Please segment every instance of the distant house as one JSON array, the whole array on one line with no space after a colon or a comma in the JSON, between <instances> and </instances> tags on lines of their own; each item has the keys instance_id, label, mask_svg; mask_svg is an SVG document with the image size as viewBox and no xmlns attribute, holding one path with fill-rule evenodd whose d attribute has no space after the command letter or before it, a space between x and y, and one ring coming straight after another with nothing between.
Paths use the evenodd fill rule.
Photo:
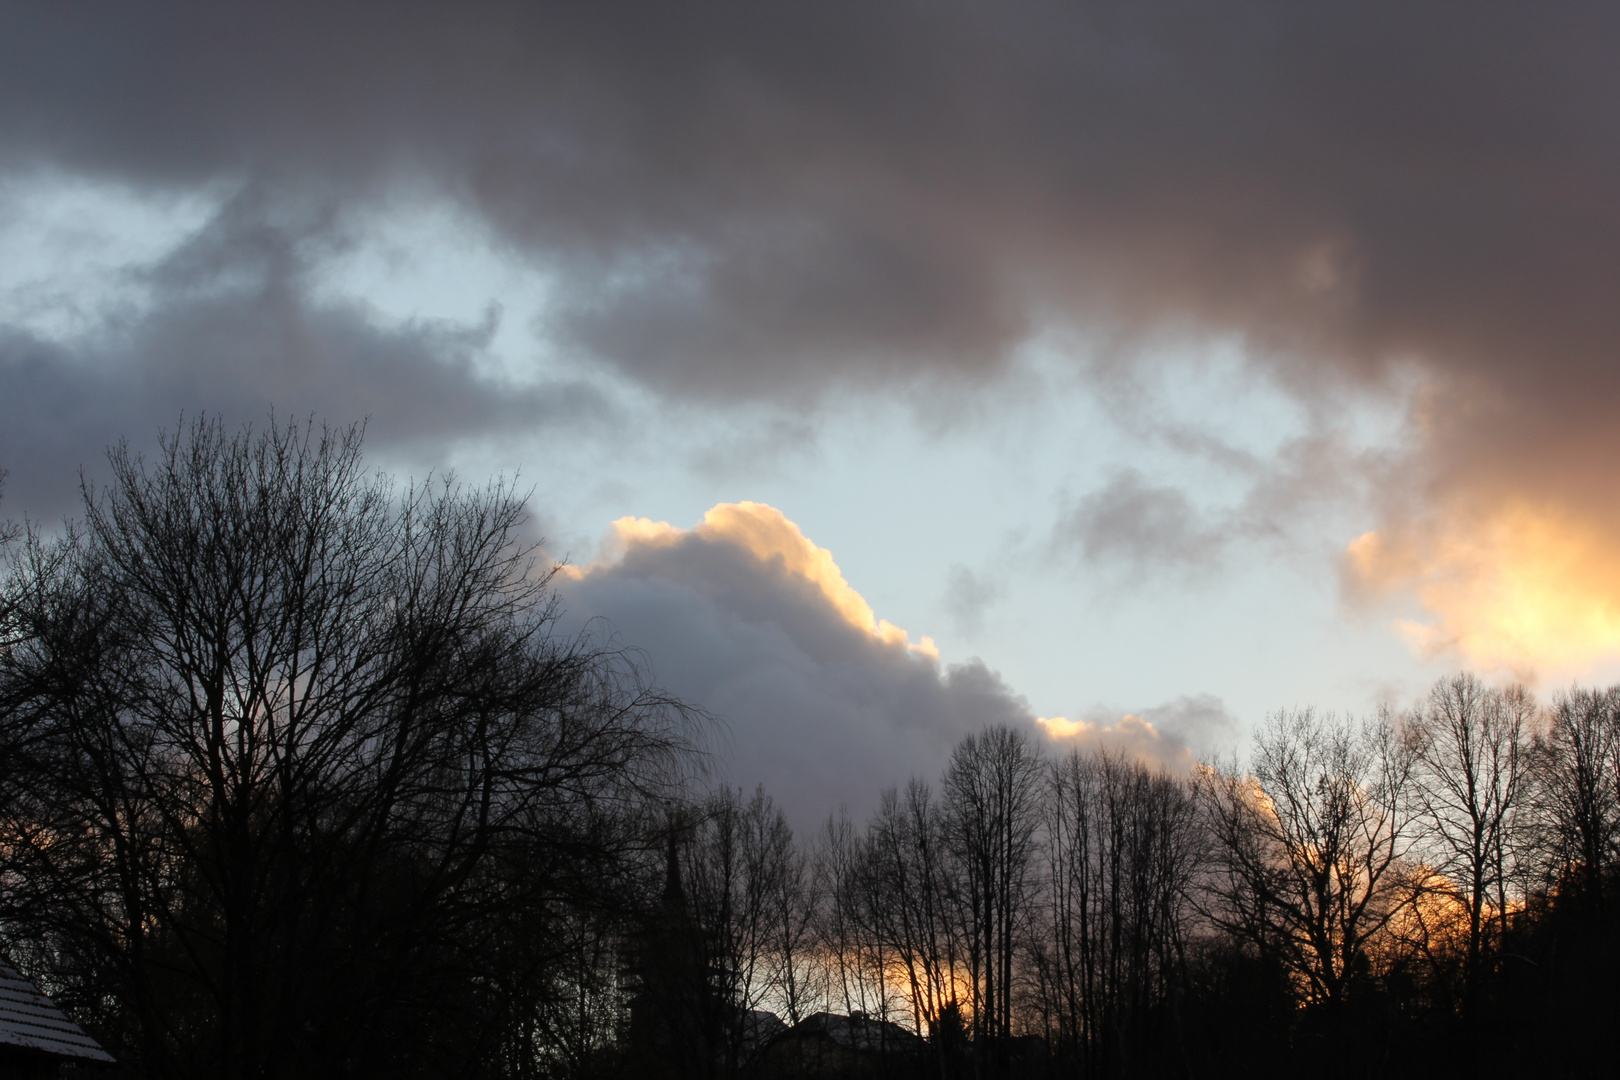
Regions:
<instances>
[{"instance_id":1,"label":"distant house","mask_svg":"<svg viewBox=\"0 0 1620 1080\"><path fill-rule=\"evenodd\" d=\"M58 1076L62 1064L111 1064L114 1060L47 997L21 976L9 962L0 958L0 1080L31 1080Z\"/></svg>"},{"instance_id":2,"label":"distant house","mask_svg":"<svg viewBox=\"0 0 1620 1080\"><path fill-rule=\"evenodd\" d=\"M767 1010L755 1009L741 1013L737 1022L738 1039L745 1059L750 1059L773 1039L788 1030L788 1025L773 1012Z\"/></svg>"},{"instance_id":3,"label":"distant house","mask_svg":"<svg viewBox=\"0 0 1620 1080\"><path fill-rule=\"evenodd\" d=\"M823 1012L814 1014L772 1039L762 1055L762 1075L775 1078L873 1078L903 1075L920 1062L925 1046L924 1040L896 1024L857 1013L847 1016Z\"/></svg>"}]
</instances>

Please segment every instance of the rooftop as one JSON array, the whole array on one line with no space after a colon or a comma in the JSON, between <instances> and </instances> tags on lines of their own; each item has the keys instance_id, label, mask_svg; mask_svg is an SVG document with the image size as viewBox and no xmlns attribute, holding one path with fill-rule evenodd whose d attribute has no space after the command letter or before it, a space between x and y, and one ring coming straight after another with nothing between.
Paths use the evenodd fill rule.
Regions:
<instances>
[{"instance_id":1,"label":"rooftop","mask_svg":"<svg viewBox=\"0 0 1620 1080\"><path fill-rule=\"evenodd\" d=\"M4 959L0 959L0 1047L14 1047L48 1054L65 1059L111 1063L113 1059L98 1044Z\"/></svg>"}]
</instances>

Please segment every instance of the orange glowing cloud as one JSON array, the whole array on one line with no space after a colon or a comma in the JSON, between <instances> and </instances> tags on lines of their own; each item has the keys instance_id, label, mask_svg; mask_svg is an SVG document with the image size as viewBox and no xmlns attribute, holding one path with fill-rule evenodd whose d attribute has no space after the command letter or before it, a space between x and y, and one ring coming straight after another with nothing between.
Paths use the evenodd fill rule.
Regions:
<instances>
[{"instance_id":1,"label":"orange glowing cloud","mask_svg":"<svg viewBox=\"0 0 1620 1080\"><path fill-rule=\"evenodd\" d=\"M1036 721L1053 741L1088 748L1094 747L1123 752L1146 763L1179 770L1190 769L1193 764L1193 753L1181 740L1170 737L1139 715L1127 713L1111 725L1094 720L1059 717L1037 717Z\"/></svg>"},{"instance_id":2,"label":"orange glowing cloud","mask_svg":"<svg viewBox=\"0 0 1620 1080\"><path fill-rule=\"evenodd\" d=\"M611 524L602 545L598 565L612 564L635 548L672 546L690 538L739 547L784 575L809 583L845 622L884 643L937 659L939 653L931 636L913 643L904 629L877 617L865 599L847 582L829 550L815 545L779 509L760 502L721 503L707 511L702 522L689 531L647 518L622 517ZM590 568L562 567L563 574L580 581Z\"/></svg>"},{"instance_id":3,"label":"orange glowing cloud","mask_svg":"<svg viewBox=\"0 0 1620 1080\"><path fill-rule=\"evenodd\" d=\"M1561 508L1518 501L1482 514L1456 514L1416 527L1367 532L1349 544L1345 553L1346 578L1353 591L1366 595L1406 594L1415 597L1430 616L1427 620L1399 619L1395 627L1417 653L1426 657L1454 654L1484 669L1505 669L1525 678L1536 672L1576 673L1620 657L1620 556L1610 536Z\"/></svg>"}]
</instances>

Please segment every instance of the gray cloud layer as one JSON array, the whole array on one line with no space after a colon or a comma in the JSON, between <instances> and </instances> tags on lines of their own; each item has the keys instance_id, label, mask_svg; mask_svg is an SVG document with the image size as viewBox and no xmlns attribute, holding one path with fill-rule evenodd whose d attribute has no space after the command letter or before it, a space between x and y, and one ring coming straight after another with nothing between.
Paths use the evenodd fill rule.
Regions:
<instances>
[{"instance_id":1,"label":"gray cloud layer","mask_svg":"<svg viewBox=\"0 0 1620 1080\"><path fill-rule=\"evenodd\" d=\"M61 169L165 190L227 183L270 194L320 235L400 182L423 185L480 214L515 252L559 276L543 333L570 352L667 394L722 400L796 400L832 384L993 378L1032 330L1057 319L1121 346L1166 328L1237 333L1296 392L1320 401L1416 362L1431 382L1420 417L1427 455L1383 494L1390 523L1478 513L1520 497L1572 507L1620 553L1617 394L1620 149L1620 9L1600 4L1318 4L912 3L556 5L322 3L5 4L0 13L0 169ZM122 375L13 334L3 361L11 425L48 445L222 396L460 430L529 422L555 397L510 399L478 378L466 358L478 338L426 326L380 335L352 311L314 306L302 291L270 288L219 298L176 291L130 338ZM251 271L272 235L206 255ZM1143 489L1113 517L1183 515ZM40 432L23 415L56 404L62 431ZM1397 580L1403 553L1363 576ZM1392 552L1445 547L1397 536ZM3 453L34 452L12 437Z\"/></svg>"},{"instance_id":2,"label":"gray cloud layer","mask_svg":"<svg viewBox=\"0 0 1620 1080\"><path fill-rule=\"evenodd\" d=\"M772 534L786 542L747 547L748 531L697 530L656 542L630 540L619 559L585 569L576 580L560 579L569 619L577 626L604 615L625 644L646 651L662 684L725 720L722 767L733 781L747 786L763 781L792 813L797 827L812 827L842 801L859 817L873 807L880 791L913 775L934 776L960 737L995 722L1030 727L1033 717L1026 702L1009 690L999 677L979 661L942 667L936 658L853 622L821 585L796 573L796 555L813 550L791 525Z\"/></svg>"},{"instance_id":3,"label":"gray cloud layer","mask_svg":"<svg viewBox=\"0 0 1620 1080\"><path fill-rule=\"evenodd\" d=\"M1066 512L1054 531L1054 543L1060 548L1073 546L1084 559L1091 561L1122 560L1140 574L1158 566L1207 568L1219 559L1232 536L1231 530L1206 523L1184 493L1175 489L1151 484L1136 470L1127 470L1114 476L1104 487L1085 496Z\"/></svg>"},{"instance_id":4,"label":"gray cloud layer","mask_svg":"<svg viewBox=\"0 0 1620 1080\"><path fill-rule=\"evenodd\" d=\"M1169 313L1239 327L1266 342L1329 351L1365 367L1403 352L1486 367L1519 389L1537 385L1531 362L1601 377L1620 332L1606 285L1620 268L1610 196L1617 178L1615 12L1606 6L1404 5L855 4L594 6L292 3L263 7L171 3L145 7L9 4L0 52L0 145L13 165L42 161L161 186L250 177L315 200L364 200L398 172L418 173L478 207L538 259L564 261L575 285L556 310L556 327L577 344L658 385L715 393L758 392L839 372L993 366L1026 329L1033 301L1068 303L1125 327Z\"/></svg>"},{"instance_id":5,"label":"gray cloud layer","mask_svg":"<svg viewBox=\"0 0 1620 1080\"><path fill-rule=\"evenodd\" d=\"M321 415L345 422L370 415L373 446L441 441L462 434L599 417L609 408L594 391L574 383L514 388L479 374L474 363L494 331L495 312L480 327L433 323L381 326L358 304L316 301L308 293L307 272L320 253L340 242L328 219L280 220L274 209L249 191L229 202L208 226L154 265L131 268L151 289L152 302L67 343L0 326L0 462L13 471L7 495L34 514L55 515L75 507L77 469L86 465L93 476L102 451L125 436L141 444L161 428L174 428L181 415L206 411L234 422L263 422L271 412Z\"/></svg>"}]
</instances>

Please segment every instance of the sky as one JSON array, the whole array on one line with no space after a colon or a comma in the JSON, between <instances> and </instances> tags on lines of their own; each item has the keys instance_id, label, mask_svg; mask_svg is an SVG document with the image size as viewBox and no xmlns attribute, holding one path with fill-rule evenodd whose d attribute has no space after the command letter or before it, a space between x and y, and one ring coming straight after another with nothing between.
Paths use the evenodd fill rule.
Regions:
<instances>
[{"instance_id":1,"label":"sky","mask_svg":"<svg viewBox=\"0 0 1620 1080\"><path fill-rule=\"evenodd\" d=\"M1620 14L1608 5L1042 3L376 4L287 0L276 5L0 3L0 515L61 522L119 438L141 449L187 418L365 420L369 461L401 477L517 478L567 608L566 627L635 648L662 684L717 716L716 770L731 783L768 785L802 826L841 802L864 814L883 786L936 774L962 733L1008 722L1050 747L1109 745L1174 768L1241 750L1268 711L1305 704L1352 714L1409 702L1460 667L1538 690L1620 679L1620 302Z\"/></svg>"}]
</instances>

